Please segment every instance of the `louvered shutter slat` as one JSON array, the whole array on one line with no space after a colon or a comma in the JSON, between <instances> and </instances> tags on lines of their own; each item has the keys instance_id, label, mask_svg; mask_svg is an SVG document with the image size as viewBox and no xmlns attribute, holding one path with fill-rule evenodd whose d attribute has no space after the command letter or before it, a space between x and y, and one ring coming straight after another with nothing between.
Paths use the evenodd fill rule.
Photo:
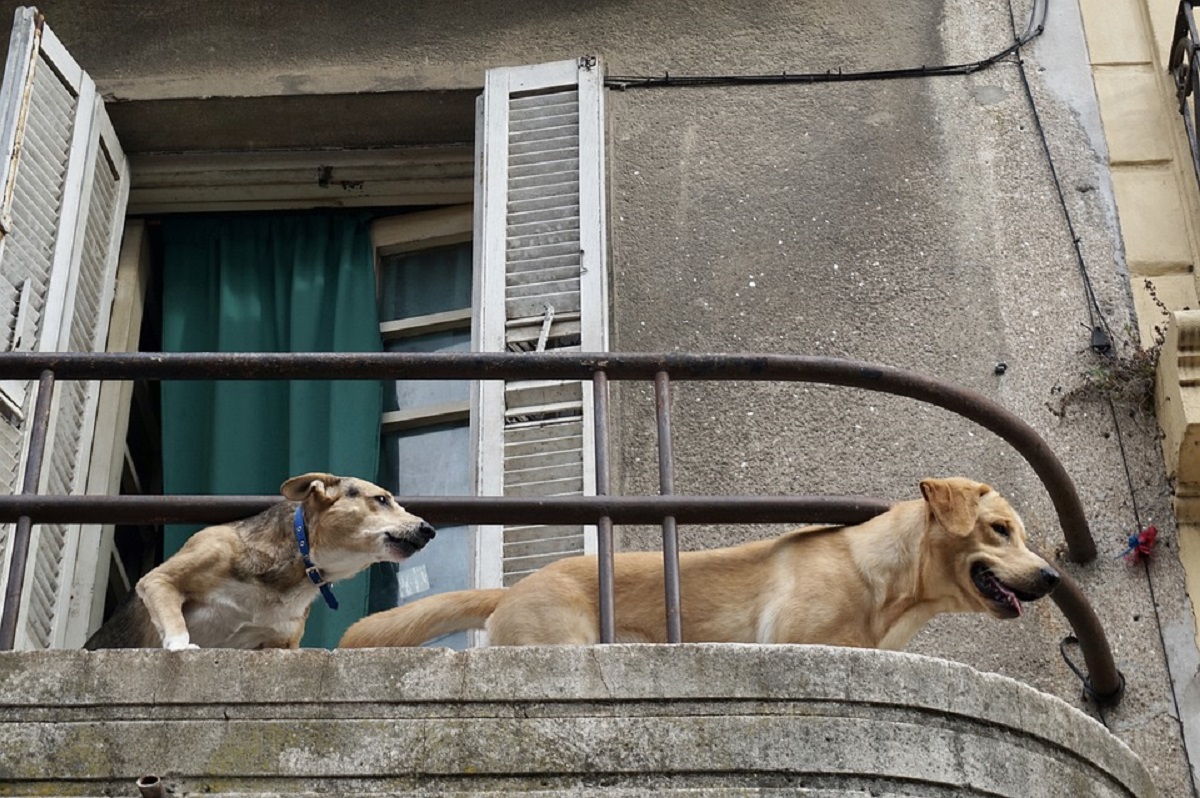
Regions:
<instances>
[{"instance_id":1,"label":"louvered shutter slat","mask_svg":"<svg viewBox=\"0 0 1200 798\"><path fill-rule=\"evenodd\" d=\"M573 236L572 240L579 241L578 232L579 220L577 207L571 205L567 213L542 213L531 219L531 214L510 215L511 220L509 227L510 240L521 240L527 236L564 231L570 231Z\"/></svg>"},{"instance_id":2,"label":"louvered shutter slat","mask_svg":"<svg viewBox=\"0 0 1200 798\"><path fill-rule=\"evenodd\" d=\"M548 145L544 141L537 147L529 147L527 152L513 153L510 162L513 169L518 170L523 167L531 165L539 167L543 164L548 163L555 164L563 162L572 162L578 165L577 137L563 137L561 147L556 148L552 143Z\"/></svg>"},{"instance_id":3,"label":"louvered shutter slat","mask_svg":"<svg viewBox=\"0 0 1200 798\"><path fill-rule=\"evenodd\" d=\"M581 450L576 447L554 452L537 452L527 455L508 454L506 449L506 467L516 473L525 473L547 468L556 468L560 466L576 466L581 460ZM532 463L527 466L522 462L524 457Z\"/></svg>"},{"instance_id":4,"label":"louvered shutter slat","mask_svg":"<svg viewBox=\"0 0 1200 798\"><path fill-rule=\"evenodd\" d=\"M509 260L510 270L540 268L549 265L573 265L578 267L580 249L577 242L571 242L567 244L547 244L543 245L535 244L525 246Z\"/></svg>"},{"instance_id":5,"label":"louvered shutter slat","mask_svg":"<svg viewBox=\"0 0 1200 798\"><path fill-rule=\"evenodd\" d=\"M515 222L520 220L523 214L545 212L566 215L568 210L575 207L569 204L573 197L569 191L563 194L555 195L547 194L514 199L508 203L509 218ZM576 216L579 208L574 208Z\"/></svg>"},{"instance_id":6,"label":"louvered shutter slat","mask_svg":"<svg viewBox=\"0 0 1200 798\"><path fill-rule=\"evenodd\" d=\"M583 536L580 534L572 537L539 539L532 542L506 543L504 551L506 558L513 559L523 559L532 557L559 556L576 554L583 544Z\"/></svg>"},{"instance_id":7,"label":"louvered shutter slat","mask_svg":"<svg viewBox=\"0 0 1200 798\"><path fill-rule=\"evenodd\" d=\"M510 276L507 282L510 293L514 298L543 295L549 293L562 294L579 291L578 269L570 267L559 267L552 269L538 270L534 272L517 272Z\"/></svg>"},{"instance_id":8,"label":"louvered shutter slat","mask_svg":"<svg viewBox=\"0 0 1200 798\"><path fill-rule=\"evenodd\" d=\"M582 492L583 468L578 462L564 465L531 466L527 463L523 469L514 469L511 463L506 462L505 481L506 495L516 495L513 491L521 490L520 495L526 496L543 495L564 495Z\"/></svg>"},{"instance_id":9,"label":"louvered shutter slat","mask_svg":"<svg viewBox=\"0 0 1200 798\"><path fill-rule=\"evenodd\" d=\"M526 225L561 221L568 225L577 227L579 223L579 210L577 205L554 204L546 208L540 209L536 208L522 211L509 211L510 230L517 231L522 231Z\"/></svg>"},{"instance_id":10,"label":"louvered shutter slat","mask_svg":"<svg viewBox=\"0 0 1200 798\"><path fill-rule=\"evenodd\" d=\"M549 260L514 262L510 264L510 269L505 281L507 286L511 289L517 289L535 283L543 283L557 281L573 281L578 283L579 277L579 268L577 264L572 264L565 257L563 261Z\"/></svg>"},{"instance_id":11,"label":"louvered shutter slat","mask_svg":"<svg viewBox=\"0 0 1200 798\"><path fill-rule=\"evenodd\" d=\"M516 316L527 316L549 305L557 310L567 311L580 309L580 302L577 290L559 294L543 294L524 299L518 297L511 300L507 305L509 312Z\"/></svg>"},{"instance_id":12,"label":"louvered shutter slat","mask_svg":"<svg viewBox=\"0 0 1200 798\"><path fill-rule=\"evenodd\" d=\"M510 544L541 540L549 540L576 537L579 533L579 526L560 525L556 526L536 525L534 526L516 526L508 527L506 531L506 540Z\"/></svg>"},{"instance_id":13,"label":"louvered shutter slat","mask_svg":"<svg viewBox=\"0 0 1200 798\"><path fill-rule=\"evenodd\" d=\"M523 429L514 427L509 430L506 439L506 445L510 446L517 451L521 451L523 447L535 446L544 447L552 447L561 445L566 442L581 440L581 431L578 424L565 423L540 425L534 428Z\"/></svg>"}]
</instances>

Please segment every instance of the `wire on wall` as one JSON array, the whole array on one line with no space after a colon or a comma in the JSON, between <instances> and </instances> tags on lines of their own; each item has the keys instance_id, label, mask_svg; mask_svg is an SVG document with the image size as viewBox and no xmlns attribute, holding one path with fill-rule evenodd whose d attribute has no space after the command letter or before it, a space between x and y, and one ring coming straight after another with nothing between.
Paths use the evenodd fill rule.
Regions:
<instances>
[{"instance_id":1,"label":"wire on wall","mask_svg":"<svg viewBox=\"0 0 1200 798\"><path fill-rule=\"evenodd\" d=\"M912 67L881 70L847 71L840 69L809 73L790 73L747 75L671 75L668 71L660 76L607 76L604 81L606 87L620 90L644 88L781 84L809 84L874 81L968 75L987 69L1000 62L1004 61L1042 33L1044 29L1048 0L1035 0L1026 29L1019 36L1014 32L1014 42L1000 51L985 58L967 63Z\"/></svg>"},{"instance_id":2,"label":"wire on wall","mask_svg":"<svg viewBox=\"0 0 1200 798\"><path fill-rule=\"evenodd\" d=\"M791 84L809 84L874 81L968 75L987 69L1000 62L1013 63L1009 56L1014 56L1055 187L1068 229L1084 289L1089 320L1090 348L1099 355L1112 354L1113 333L1099 306L1081 249L1081 242L1069 213L1061 183L1055 167L1020 56L1020 49L1044 32L1049 0L1033 0L1025 30L1018 33L1011 2L1009 3L1013 42L998 52L979 60L966 63L864 71L827 70L823 72L744 75L671 75L668 71L660 76L607 76L604 82L606 87L619 90L674 87Z\"/></svg>"}]
</instances>

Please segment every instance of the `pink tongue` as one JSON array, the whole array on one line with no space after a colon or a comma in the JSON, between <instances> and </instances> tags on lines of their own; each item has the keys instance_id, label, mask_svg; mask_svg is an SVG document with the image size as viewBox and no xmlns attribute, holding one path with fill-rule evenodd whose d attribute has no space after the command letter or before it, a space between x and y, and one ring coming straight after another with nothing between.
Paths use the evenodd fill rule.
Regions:
<instances>
[{"instance_id":1,"label":"pink tongue","mask_svg":"<svg viewBox=\"0 0 1200 798\"><path fill-rule=\"evenodd\" d=\"M990 581L995 588L1002 594L1009 604L1016 612L1019 617L1023 614L1023 608L1022 604L1018 598L994 577L991 577Z\"/></svg>"}]
</instances>

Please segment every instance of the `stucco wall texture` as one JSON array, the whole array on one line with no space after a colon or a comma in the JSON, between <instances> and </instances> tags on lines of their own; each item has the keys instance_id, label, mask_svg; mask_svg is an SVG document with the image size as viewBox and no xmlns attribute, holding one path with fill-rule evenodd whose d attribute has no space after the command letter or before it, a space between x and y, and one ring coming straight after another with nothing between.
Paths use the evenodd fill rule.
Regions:
<instances>
[{"instance_id":1,"label":"stucco wall texture","mask_svg":"<svg viewBox=\"0 0 1200 798\"><path fill-rule=\"evenodd\" d=\"M1089 349L1090 328L1104 324L1121 359L1138 347L1077 7L1056 0L1042 36L1022 50L1023 71L1013 56L972 75L836 83L614 89L606 92L613 342L618 351L769 352L848 357L915 369L982 392L1021 416L1045 437L1076 481L1102 555L1088 566L1065 565L1095 605L1129 685L1123 703L1102 713L1085 701L1058 648L1070 629L1051 603L1042 601L1018 622L959 616L936 621L908 647L1018 679L1095 715L1143 759L1162 796L1193 795L1181 723L1196 723L1196 644L1154 420L1133 401L1110 406L1094 388L1107 375L1136 388L1139 372L1116 369ZM134 10L120 3L51 2L41 4L53 28L119 109L153 108L165 99L195 101L202 120L203 98L374 92L473 92L488 67L598 54L610 75L750 74L877 70L975 61L1006 48L1028 19L1029 3L896 1L632 4L606 0L593 3L364 3L162 2ZM992 483L1021 510L1037 544L1053 553L1062 540L1049 499L1030 467L993 435L943 411L898 398L806 385L680 384L673 391L678 493L832 493L911 499L924 476L961 474ZM652 394L638 385L616 390L618 492L657 493ZM725 545L778 530L746 526L681 530L686 548ZM1159 527L1159 548L1147 569L1117 557L1139 522ZM625 547L655 547L656 530L624 529ZM270 125L248 113L240 125Z\"/></svg>"}]
</instances>

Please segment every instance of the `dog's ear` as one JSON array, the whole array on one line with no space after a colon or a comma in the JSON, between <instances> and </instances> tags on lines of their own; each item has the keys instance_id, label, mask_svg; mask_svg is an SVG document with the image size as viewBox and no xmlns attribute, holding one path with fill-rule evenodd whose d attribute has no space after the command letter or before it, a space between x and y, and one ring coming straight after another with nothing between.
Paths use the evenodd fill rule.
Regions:
<instances>
[{"instance_id":1,"label":"dog's ear","mask_svg":"<svg viewBox=\"0 0 1200 798\"><path fill-rule=\"evenodd\" d=\"M965 536L972 531L978 516L979 499L993 490L990 486L960 478L949 479L925 479L920 484L921 491L930 510L940 525L953 534Z\"/></svg>"},{"instance_id":2,"label":"dog's ear","mask_svg":"<svg viewBox=\"0 0 1200 798\"><path fill-rule=\"evenodd\" d=\"M329 504L336 498L341 478L335 475L319 472L313 472L291 478L282 484L280 491L285 498L295 501L303 501L311 495Z\"/></svg>"}]
</instances>

